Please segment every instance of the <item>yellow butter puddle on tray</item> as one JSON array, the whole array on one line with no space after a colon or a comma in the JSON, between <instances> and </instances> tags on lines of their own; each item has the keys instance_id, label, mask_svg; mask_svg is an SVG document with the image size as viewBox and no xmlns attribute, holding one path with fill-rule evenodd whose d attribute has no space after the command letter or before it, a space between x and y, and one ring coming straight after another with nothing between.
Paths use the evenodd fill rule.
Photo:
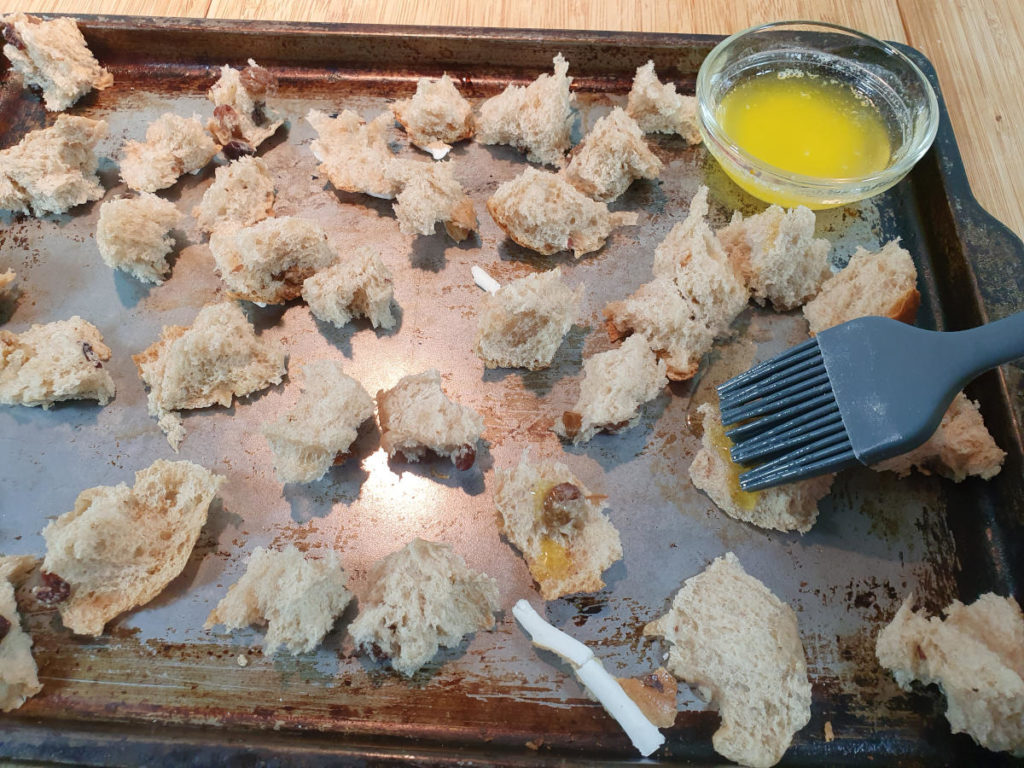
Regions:
<instances>
[{"instance_id":1,"label":"yellow butter puddle on tray","mask_svg":"<svg viewBox=\"0 0 1024 768\"><path fill-rule=\"evenodd\" d=\"M791 71L761 74L736 85L722 99L716 116L724 132L738 146L749 154L786 172L823 179L844 179L868 176L886 169L890 159L891 147L883 116L871 102L848 85L826 77ZM743 188L762 198L766 192L753 177L739 175L726 169L730 176ZM780 199L774 201L784 205L792 201Z\"/></svg>"},{"instance_id":2,"label":"yellow butter puddle on tray","mask_svg":"<svg viewBox=\"0 0 1024 768\"><path fill-rule=\"evenodd\" d=\"M711 431L709 437L712 444L728 467L729 491L734 502L742 509L751 510L755 508L761 492L757 491L744 491L740 484L739 476L743 469L732 460L731 455L732 441L725 433L724 427L716 423L709 426Z\"/></svg>"}]
</instances>

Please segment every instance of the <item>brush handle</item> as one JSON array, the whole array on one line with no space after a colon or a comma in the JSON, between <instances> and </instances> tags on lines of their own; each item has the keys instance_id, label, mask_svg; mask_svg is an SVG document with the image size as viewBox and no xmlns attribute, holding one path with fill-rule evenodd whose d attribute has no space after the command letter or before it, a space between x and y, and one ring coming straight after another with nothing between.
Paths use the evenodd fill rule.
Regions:
<instances>
[{"instance_id":1,"label":"brush handle","mask_svg":"<svg viewBox=\"0 0 1024 768\"><path fill-rule=\"evenodd\" d=\"M963 385L972 380L980 374L999 365L1024 356L1024 312L1019 312L1000 320L972 329L948 334L949 341L957 346L957 361L962 367Z\"/></svg>"}]
</instances>

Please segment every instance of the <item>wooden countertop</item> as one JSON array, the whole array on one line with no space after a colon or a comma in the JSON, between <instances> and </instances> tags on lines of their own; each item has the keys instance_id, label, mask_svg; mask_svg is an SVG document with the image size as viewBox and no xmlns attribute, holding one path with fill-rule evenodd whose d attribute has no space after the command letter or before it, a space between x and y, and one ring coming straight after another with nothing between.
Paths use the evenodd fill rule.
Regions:
<instances>
[{"instance_id":1,"label":"wooden countertop","mask_svg":"<svg viewBox=\"0 0 1024 768\"><path fill-rule=\"evenodd\" d=\"M366 23L616 30L728 34L760 22L787 19L809 19L829 21L856 28L878 37L908 43L923 52L935 66L974 194L983 206L1019 235L1024 237L1024 197L1016 191L1024 188L1024 99L1020 94L1024 79L1024 6L1019 0L703 0L667 2L660 0L553 0L537 3L507 0L485 3L472 0L295 0L291 2L264 0L17 0L7 10L88 14L113 14Z\"/></svg>"}]
</instances>

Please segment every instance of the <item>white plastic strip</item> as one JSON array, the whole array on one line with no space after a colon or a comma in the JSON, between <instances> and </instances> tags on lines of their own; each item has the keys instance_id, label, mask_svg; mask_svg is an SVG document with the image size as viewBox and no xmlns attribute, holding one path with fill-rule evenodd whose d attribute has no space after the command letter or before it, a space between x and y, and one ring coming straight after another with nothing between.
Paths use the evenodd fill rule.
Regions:
<instances>
[{"instance_id":1,"label":"white plastic strip","mask_svg":"<svg viewBox=\"0 0 1024 768\"><path fill-rule=\"evenodd\" d=\"M500 284L484 270L480 266L472 265L471 272L475 282L482 289L494 295L500 288Z\"/></svg>"},{"instance_id":2,"label":"white plastic strip","mask_svg":"<svg viewBox=\"0 0 1024 768\"><path fill-rule=\"evenodd\" d=\"M632 699L628 696L614 677L606 671L598 658L586 646L545 621L526 600L519 600L513 608L513 614L530 636L534 644L558 654L572 664L579 679L594 695L606 710L621 726L633 744L645 758L664 744L665 738L657 728L650 722Z\"/></svg>"}]
</instances>

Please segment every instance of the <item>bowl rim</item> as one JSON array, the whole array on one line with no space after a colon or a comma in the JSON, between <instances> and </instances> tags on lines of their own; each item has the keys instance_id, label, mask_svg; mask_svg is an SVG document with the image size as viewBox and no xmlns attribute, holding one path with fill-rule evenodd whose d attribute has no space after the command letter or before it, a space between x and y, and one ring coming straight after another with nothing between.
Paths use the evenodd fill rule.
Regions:
<instances>
[{"instance_id":1,"label":"bowl rim","mask_svg":"<svg viewBox=\"0 0 1024 768\"><path fill-rule=\"evenodd\" d=\"M840 187L845 193L857 189L873 189L884 190L906 175L932 145L936 136L940 117L937 97L934 88L922 70L907 56L892 44L855 29L828 22L808 20L785 20L759 24L732 34L717 44L701 63L696 80L698 127L713 154L715 149L724 153L732 163L745 169L753 169L759 173L759 183L771 186L800 186L809 190L836 193ZM719 124L709 103L708 95L710 91L710 66L739 39L770 29L803 26L824 31L833 30L847 34L878 47L905 65L923 88L927 118L925 130L917 134L906 152L894 163L879 171L862 176L834 177L814 176L788 171L750 154L731 139Z\"/></svg>"}]
</instances>

